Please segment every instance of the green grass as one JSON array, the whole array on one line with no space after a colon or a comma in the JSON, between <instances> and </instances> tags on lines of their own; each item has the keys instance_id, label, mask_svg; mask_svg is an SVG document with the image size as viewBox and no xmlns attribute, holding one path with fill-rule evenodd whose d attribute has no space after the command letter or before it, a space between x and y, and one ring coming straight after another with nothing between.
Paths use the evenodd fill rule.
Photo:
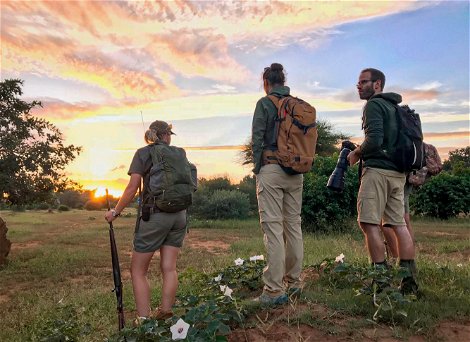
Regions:
<instances>
[{"instance_id":1,"label":"green grass","mask_svg":"<svg viewBox=\"0 0 470 342\"><path fill-rule=\"evenodd\" d=\"M104 212L94 212L73 210L68 212L27 211L23 212L0 211L0 216L7 222L8 236L13 244L8 266L0 270L0 341L17 341L38 340L40 333L51 319L60 317L63 305L70 305L77 309L76 323L91 325L91 333L81 340L86 341L101 341L116 331L116 302L114 293L109 246L108 224L104 220ZM434 327L442 321L470 322L470 239L469 218L444 221L425 219L412 220L416 234L420 285L424 295L422 299L407 306L408 317L396 321L391 327L397 337L405 338L414 334L422 334L428 338L432 337ZM243 220L215 221L198 220L190 222L190 230L178 261L179 276L185 276L180 283L179 293L188 293L200 290L188 280L201 272L211 274L233 263L236 258L246 258L253 255L265 254L261 230L256 219ZM300 303L308 306L321 305L327 312L327 319L321 319L309 310L300 313L288 324L307 324L332 335L348 336L359 329L372 329L375 325L371 318L375 311L368 298L355 296L352 288L334 288L316 278L307 278L305 290ZM304 234L305 253L304 262L306 267L344 253L348 261L366 265L368 261L363 239L358 227L352 225L350 234ZM124 285L124 303L129 324L135 312L129 269L135 216L118 218L114 223ZM150 268L149 276L152 288L152 307L159 304L161 283L157 254ZM257 307L245 302L248 312L255 312Z\"/></svg>"}]
</instances>

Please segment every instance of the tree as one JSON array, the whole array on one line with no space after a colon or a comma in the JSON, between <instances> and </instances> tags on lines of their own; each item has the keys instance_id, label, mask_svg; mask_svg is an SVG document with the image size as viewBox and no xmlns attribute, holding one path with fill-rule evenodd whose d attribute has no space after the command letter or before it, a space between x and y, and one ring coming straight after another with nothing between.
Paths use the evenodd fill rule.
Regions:
<instances>
[{"instance_id":1,"label":"tree","mask_svg":"<svg viewBox=\"0 0 470 342\"><path fill-rule=\"evenodd\" d=\"M324 121L319 120L317 123L317 128L318 136L316 146L316 155L323 156L329 156L333 153L338 150L337 144L338 146L342 140L346 140L350 138L350 137L342 133L337 133L333 131L333 127L331 123ZM251 137L245 143L242 148L239 154L239 160L240 164L244 165L248 165L253 164L253 156L251 142Z\"/></svg>"},{"instance_id":2,"label":"tree","mask_svg":"<svg viewBox=\"0 0 470 342\"><path fill-rule=\"evenodd\" d=\"M42 104L38 101L26 102L21 100L23 81L15 79L0 81L0 192L7 203L17 205L46 201L51 199L54 192L63 190L73 182L64 177L64 169L80 152L82 148L72 145L64 146L62 134L58 128L44 119L35 117L29 112L34 108Z\"/></svg>"},{"instance_id":3,"label":"tree","mask_svg":"<svg viewBox=\"0 0 470 342\"><path fill-rule=\"evenodd\" d=\"M470 146L459 149L454 150L449 152L449 158L443 164L443 170L451 172L454 174L458 174L466 172L469 172L470 168Z\"/></svg>"}]
</instances>

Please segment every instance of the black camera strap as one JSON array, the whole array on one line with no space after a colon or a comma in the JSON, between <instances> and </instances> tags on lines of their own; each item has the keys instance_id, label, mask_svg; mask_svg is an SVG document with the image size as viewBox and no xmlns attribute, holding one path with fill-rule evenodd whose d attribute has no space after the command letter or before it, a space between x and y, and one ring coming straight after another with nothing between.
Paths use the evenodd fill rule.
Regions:
<instances>
[{"instance_id":1,"label":"black camera strap","mask_svg":"<svg viewBox=\"0 0 470 342\"><path fill-rule=\"evenodd\" d=\"M359 185L360 187L362 177L363 163L363 161L362 156L359 160L358 167L358 175Z\"/></svg>"}]
</instances>

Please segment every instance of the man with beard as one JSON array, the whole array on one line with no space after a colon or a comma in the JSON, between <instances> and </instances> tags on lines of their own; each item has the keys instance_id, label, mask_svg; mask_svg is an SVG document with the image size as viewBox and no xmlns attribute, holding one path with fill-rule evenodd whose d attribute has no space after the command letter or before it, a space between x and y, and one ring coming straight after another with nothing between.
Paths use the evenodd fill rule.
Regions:
<instances>
[{"instance_id":1,"label":"man with beard","mask_svg":"<svg viewBox=\"0 0 470 342\"><path fill-rule=\"evenodd\" d=\"M385 82L385 75L377 69L368 68L361 71L357 85L360 99L367 101L364 107L362 121L365 138L362 144L349 154L348 159L352 166L361 159L364 166L357 200L358 222L364 234L372 265L377 268L386 268L385 249L380 229L380 224L393 229L398 245L398 254L400 261L400 266L408 269L409 273L401 282L400 289L403 294L417 293L415 254L413 241L404 219L404 187L406 178L405 173L399 172L397 167L390 157L397 143L398 136L397 132L398 128L396 118L397 112L395 106L402 101L401 95L394 93L383 93ZM388 286L387 282L375 281L378 291Z\"/></svg>"}]
</instances>

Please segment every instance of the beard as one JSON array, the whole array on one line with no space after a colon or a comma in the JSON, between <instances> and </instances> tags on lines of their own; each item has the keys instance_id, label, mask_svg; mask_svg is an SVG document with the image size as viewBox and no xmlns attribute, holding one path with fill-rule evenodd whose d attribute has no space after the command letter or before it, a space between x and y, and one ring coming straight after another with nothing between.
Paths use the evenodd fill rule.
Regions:
<instances>
[{"instance_id":1,"label":"beard","mask_svg":"<svg viewBox=\"0 0 470 342\"><path fill-rule=\"evenodd\" d=\"M370 87L366 88L362 89L363 90L359 92L359 96L361 100L368 100L375 94L374 90Z\"/></svg>"}]
</instances>

